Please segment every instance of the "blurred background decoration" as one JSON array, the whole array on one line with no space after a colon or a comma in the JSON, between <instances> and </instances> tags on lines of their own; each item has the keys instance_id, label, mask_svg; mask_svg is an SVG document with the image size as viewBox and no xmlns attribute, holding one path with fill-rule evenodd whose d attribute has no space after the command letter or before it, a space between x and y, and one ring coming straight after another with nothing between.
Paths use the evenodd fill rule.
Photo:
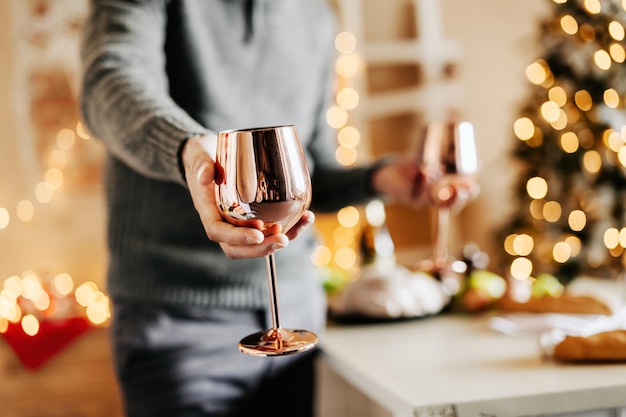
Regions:
<instances>
[{"instance_id":1,"label":"blurred background decoration","mask_svg":"<svg viewBox=\"0 0 626 417\"><path fill-rule=\"evenodd\" d=\"M27 367L39 367L54 353L89 326L105 324L110 316L108 298L98 287L103 287L105 258L103 225L104 215L101 192L102 147L90 138L80 121L77 99L80 75L78 53L80 34L87 3L68 0L55 1L33 0L24 2L5 2L2 7L11 12L9 41L4 53L13 54L3 63L10 110L2 108L3 125L2 156L0 183L0 240L4 249L0 252L0 331ZM56 332L58 344L49 342L47 332ZM79 322L76 332L64 336L66 330L74 327Z\"/></svg>"},{"instance_id":2,"label":"blurred background decoration","mask_svg":"<svg viewBox=\"0 0 626 417\"><path fill-rule=\"evenodd\" d=\"M618 0L594 0L576 1L554 0L551 14L540 25L536 41L540 46L539 57L526 67L529 95L513 125L516 144L513 154L520 174L514 185L518 209L500 233L507 256L501 258L503 271L519 282L548 274L556 277L564 284L581 275L614 279L626 266L626 83L625 46L626 2Z\"/></svg>"}]
</instances>

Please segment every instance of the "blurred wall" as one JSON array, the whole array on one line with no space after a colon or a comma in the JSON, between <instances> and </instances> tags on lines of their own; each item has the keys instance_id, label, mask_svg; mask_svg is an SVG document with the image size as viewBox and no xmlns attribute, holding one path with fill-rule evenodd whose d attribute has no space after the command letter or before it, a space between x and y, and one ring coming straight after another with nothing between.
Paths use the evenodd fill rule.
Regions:
<instances>
[{"instance_id":1,"label":"blurred wall","mask_svg":"<svg viewBox=\"0 0 626 417\"><path fill-rule=\"evenodd\" d=\"M96 142L81 136L76 99L79 79L78 46L80 30L87 2L82 0L29 1L5 0L0 2L0 88L3 93L0 100L0 283L7 277L31 270L44 277L64 272L70 273L77 282L92 281L103 287L106 259L101 174L102 147Z\"/></svg>"}]
</instances>

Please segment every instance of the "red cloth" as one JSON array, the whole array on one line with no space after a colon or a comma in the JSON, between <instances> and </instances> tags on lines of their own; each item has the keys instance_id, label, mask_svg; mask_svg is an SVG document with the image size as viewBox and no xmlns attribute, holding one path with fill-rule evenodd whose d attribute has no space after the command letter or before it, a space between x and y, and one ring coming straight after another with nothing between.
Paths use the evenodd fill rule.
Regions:
<instances>
[{"instance_id":1,"label":"red cloth","mask_svg":"<svg viewBox=\"0 0 626 417\"><path fill-rule=\"evenodd\" d=\"M39 368L47 362L69 344L92 327L91 323L86 318L80 317L59 320L45 320L41 322L39 331L36 335L32 336L27 335L23 330L20 324L10 323L6 332L1 334L11 347L24 366L32 370Z\"/></svg>"}]
</instances>

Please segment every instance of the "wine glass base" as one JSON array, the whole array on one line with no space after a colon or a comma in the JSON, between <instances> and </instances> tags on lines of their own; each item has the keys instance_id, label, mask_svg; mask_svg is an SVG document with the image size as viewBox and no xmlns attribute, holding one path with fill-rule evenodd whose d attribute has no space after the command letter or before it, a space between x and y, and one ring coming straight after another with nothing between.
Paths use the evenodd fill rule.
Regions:
<instances>
[{"instance_id":1,"label":"wine glass base","mask_svg":"<svg viewBox=\"0 0 626 417\"><path fill-rule=\"evenodd\" d=\"M255 333L244 337L239 343L239 350L243 353L253 356L277 356L301 353L310 350L316 346L318 341L317 335L310 331L279 328L277 329L271 329Z\"/></svg>"}]
</instances>

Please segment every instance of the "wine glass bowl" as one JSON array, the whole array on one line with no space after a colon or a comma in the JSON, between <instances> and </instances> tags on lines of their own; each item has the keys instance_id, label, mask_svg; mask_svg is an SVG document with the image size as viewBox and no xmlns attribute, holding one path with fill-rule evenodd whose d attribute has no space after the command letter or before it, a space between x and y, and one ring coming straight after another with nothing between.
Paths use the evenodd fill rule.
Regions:
<instances>
[{"instance_id":1,"label":"wine glass bowl","mask_svg":"<svg viewBox=\"0 0 626 417\"><path fill-rule=\"evenodd\" d=\"M306 160L295 125L221 131L218 135L215 182L217 204L221 214L226 221L237 226L258 227L263 231L278 225L281 232L285 233L295 225L309 207L311 200L311 182ZM270 304L272 315L272 328L244 337L238 345L241 352L255 356L272 356L303 352L314 347L317 342L317 335L307 330L284 329L280 326L274 253L266 257Z\"/></svg>"},{"instance_id":2,"label":"wine glass bowl","mask_svg":"<svg viewBox=\"0 0 626 417\"><path fill-rule=\"evenodd\" d=\"M311 185L308 169L295 127L291 126L272 127L223 131L218 134L218 145L216 157L216 189L218 206L222 215L229 221L239 225L246 221L258 219L262 221L265 229L274 224L280 224L283 233L288 231L300 218L309 207L311 199Z\"/></svg>"},{"instance_id":3,"label":"wine glass bowl","mask_svg":"<svg viewBox=\"0 0 626 417\"><path fill-rule=\"evenodd\" d=\"M464 121L460 122L448 120L444 122L433 122L426 125L419 144L420 148L418 164L424 183L430 190L430 200L437 210L437 235L432 259L423 261L417 265L418 269L431 272L442 280L448 287L451 292L455 293L459 288L459 276L451 267L453 260L448 257L448 239L450 216L450 210L460 210L478 190L477 181L477 176L479 169L479 162L472 123Z\"/></svg>"},{"instance_id":4,"label":"wine glass bowl","mask_svg":"<svg viewBox=\"0 0 626 417\"><path fill-rule=\"evenodd\" d=\"M447 122L434 122L425 126L421 144L420 160L418 162L421 172L427 182L431 187L431 200L436 207L446 207L452 204L456 207L465 202L464 198L459 201L459 192L469 192L469 188L475 185L479 165L472 123L464 121L460 123L449 121Z\"/></svg>"}]
</instances>

